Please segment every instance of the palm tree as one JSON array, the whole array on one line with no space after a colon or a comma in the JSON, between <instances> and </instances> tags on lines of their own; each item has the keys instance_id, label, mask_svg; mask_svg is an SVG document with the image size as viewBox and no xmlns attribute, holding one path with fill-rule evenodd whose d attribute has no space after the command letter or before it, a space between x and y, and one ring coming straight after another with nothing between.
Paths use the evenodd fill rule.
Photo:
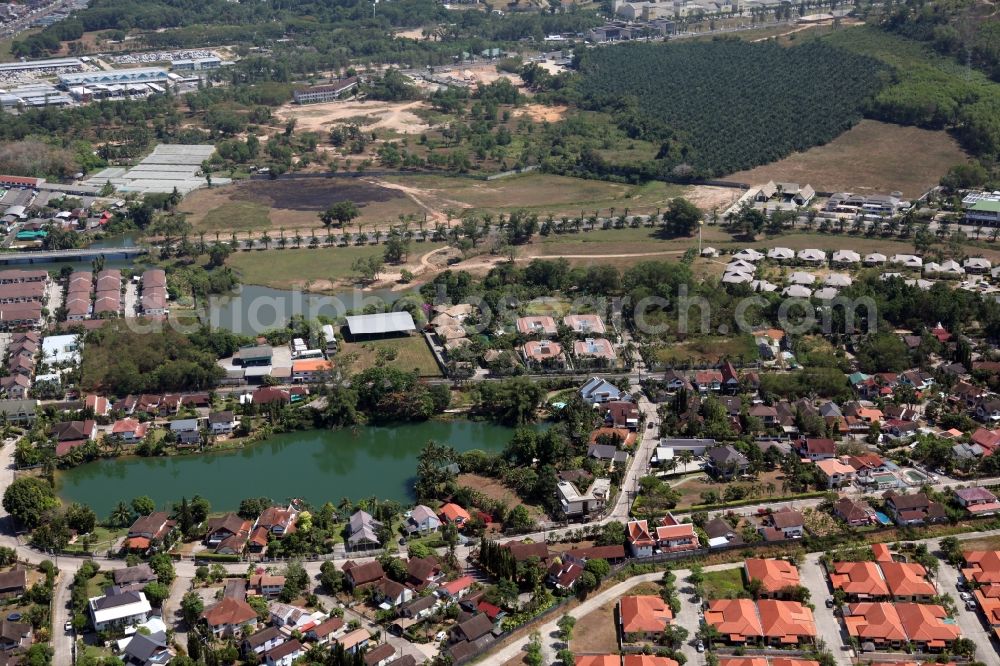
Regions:
<instances>
[{"instance_id":1,"label":"palm tree","mask_svg":"<svg viewBox=\"0 0 1000 666\"><path fill-rule=\"evenodd\" d=\"M109 520L113 525L120 526L128 526L132 520L132 511L124 501L119 501L110 514Z\"/></svg>"},{"instance_id":2,"label":"palm tree","mask_svg":"<svg viewBox=\"0 0 1000 666\"><path fill-rule=\"evenodd\" d=\"M995 243L1000 235L1000 226L996 226L991 229L990 236L990 241Z\"/></svg>"},{"instance_id":3,"label":"palm tree","mask_svg":"<svg viewBox=\"0 0 1000 666\"><path fill-rule=\"evenodd\" d=\"M300 232L297 229L294 237L294 241L296 248L300 248L303 238ZM314 231L313 234L314 237Z\"/></svg>"},{"instance_id":4,"label":"palm tree","mask_svg":"<svg viewBox=\"0 0 1000 666\"><path fill-rule=\"evenodd\" d=\"M269 235L269 234L265 231L259 240L264 243L266 251L268 249L273 239Z\"/></svg>"}]
</instances>

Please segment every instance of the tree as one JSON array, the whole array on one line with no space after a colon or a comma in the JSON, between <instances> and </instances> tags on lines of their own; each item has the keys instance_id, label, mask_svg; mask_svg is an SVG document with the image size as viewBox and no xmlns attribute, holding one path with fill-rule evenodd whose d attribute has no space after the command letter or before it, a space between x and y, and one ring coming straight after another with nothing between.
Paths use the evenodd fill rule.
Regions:
<instances>
[{"instance_id":1,"label":"tree","mask_svg":"<svg viewBox=\"0 0 1000 666\"><path fill-rule=\"evenodd\" d=\"M75 530L80 534L87 534L93 531L96 525L97 520L95 512L88 506L74 503L67 507L65 515L66 523L70 528Z\"/></svg>"},{"instance_id":2,"label":"tree","mask_svg":"<svg viewBox=\"0 0 1000 666\"><path fill-rule=\"evenodd\" d=\"M571 640L574 627L576 623L576 618L565 613L557 622L557 626L559 629L559 634L560 640L567 643Z\"/></svg>"},{"instance_id":3,"label":"tree","mask_svg":"<svg viewBox=\"0 0 1000 666\"><path fill-rule=\"evenodd\" d=\"M117 527L119 528L129 526L132 522L132 512L124 501L119 501L111 513L108 520L111 527Z\"/></svg>"},{"instance_id":4,"label":"tree","mask_svg":"<svg viewBox=\"0 0 1000 666\"><path fill-rule=\"evenodd\" d=\"M309 578L306 571L300 562L292 560L286 567L285 572L285 583L280 595L281 600L287 603L299 596L307 587Z\"/></svg>"},{"instance_id":5,"label":"tree","mask_svg":"<svg viewBox=\"0 0 1000 666\"><path fill-rule=\"evenodd\" d=\"M664 213L665 229L671 237L691 236L702 219L702 211L691 202L681 197L676 197L668 203L667 209Z\"/></svg>"},{"instance_id":6,"label":"tree","mask_svg":"<svg viewBox=\"0 0 1000 666\"><path fill-rule=\"evenodd\" d=\"M504 526L511 531L522 533L531 531L534 527L535 523L527 509L523 504L519 504L509 512Z\"/></svg>"},{"instance_id":7,"label":"tree","mask_svg":"<svg viewBox=\"0 0 1000 666\"><path fill-rule=\"evenodd\" d=\"M29 529L36 527L41 523L46 512L57 507L59 503L51 486L41 478L25 476L17 479L8 486L3 496L3 508L19 523Z\"/></svg>"},{"instance_id":8,"label":"tree","mask_svg":"<svg viewBox=\"0 0 1000 666\"><path fill-rule=\"evenodd\" d=\"M185 622L190 629L196 626L201 614L204 610L204 605L200 595L193 591L189 591L183 597L181 603L181 614Z\"/></svg>"},{"instance_id":9,"label":"tree","mask_svg":"<svg viewBox=\"0 0 1000 666\"><path fill-rule=\"evenodd\" d=\"M143 589L151 604L155 607L160 607L162 604L169 596L170 591L168 586L158 582L150 582Z\"/></svg>"},{"instance_id":10,"label":"tree","mask_svg":"<svg viewBox=\"0 0 1000 666\"><path fill-rule=\"evenodd\" d=\"M240 503L238 511L238 515L245 520L254 520L265 510L273 505L272 501L269 497L244 498Z\"/></svg>"},{"instance_id":11,"label":"tree","mask_svg":"<svg viewBox=\"0 0 1000 666\"><path fill-rule=\"evenodd\" d=\"M328 594L335 595L344 589L345 576L342 570L338 568L334 561L330 560L326 560L321 564L319 580L322 586Z\"/></svg>"},{"instance_id":12,"label":"tree","mask_svg":"<svg viewBox=\"0 0 1000 666\"><path fill-rule=\"evenodd\" d=\"M156 509L156 503L148 496L138 496L132 500L131 505L133 512L138 516L146 516L152 514Z\"/></svg>"},{"instance_id":13,"label":"tree","mask_svg":"<svg viewBox=\"0 0 1000 666\"><path fill-rule=\"evenodd\" d=\"M321 221L326 228L330 227L335 223L342 227L361 215L357 205L350 201L341 201L333 204L320 214Z\"/></svg>"},{"instance_id":14,"label":"tree","mask_svg":"<svg viewBox=\"0 0 1000 666\"><path fill-rule=\"evenodd\" d=\"M157 574L158 582L168 587L176 577L173 561L169 555L163 552L158 552L151 557L149 561L150 568Z\"/></svg>"}]
</instances>

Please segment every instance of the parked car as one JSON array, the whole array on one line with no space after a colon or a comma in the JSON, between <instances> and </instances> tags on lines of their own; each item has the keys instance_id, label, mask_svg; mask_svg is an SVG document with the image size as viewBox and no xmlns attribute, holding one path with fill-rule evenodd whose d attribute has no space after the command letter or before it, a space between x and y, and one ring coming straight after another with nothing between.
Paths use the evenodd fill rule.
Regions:
<instances>
[{"instance_id":1,"label":"parked car","mask_svg":"<svg viewBox=\"0 0 1000 666\"><path fill-rule=\"evenodd\" d=\"M72 632L73 628L73 626L72 621L66 621L64 625L64 629L67 633Z\"/></svg>"},{"instance_id":2,"label":"parked car","mask_svg":"<svg viewBox=\"0 0 1000 666\"><path fill-rule=\"evenodd\" d=\"M703 643L700 639L696 645L696 650L698 653L702 653L706 650Z\"/></svg>"},{"instance_id":3,"label":"parked car","mask_svg":"<svg viewBox=\"0 0 1000 666\"><path fill-rule=\"evenodd\" d=\"M833 608L835 604L835 599L834 601L833 597L829 597L825 600L825 604L827 608Z\"/></svg>"},{"instance_id":4,"label":"parked car","mask_svg":"<svg viewBox=\"0 0 1000 666\"><path fill-rule=\"evenodd\" d=\"M960 594L960 598L964 601L971 601L973 598L972 594L968 592L961 592Z\"/></svg>"},{"instance_id":5,"label":"parked car","mask_svg":"<svg viewBox=\"0 0 1000 666\"><path fill-rule=\"evenodd\" d=\"M970 611L976 611L977 609L977 605L975 601L974 600L970 600L966 602L966 609Z\"/></svg>"}]
</instances>

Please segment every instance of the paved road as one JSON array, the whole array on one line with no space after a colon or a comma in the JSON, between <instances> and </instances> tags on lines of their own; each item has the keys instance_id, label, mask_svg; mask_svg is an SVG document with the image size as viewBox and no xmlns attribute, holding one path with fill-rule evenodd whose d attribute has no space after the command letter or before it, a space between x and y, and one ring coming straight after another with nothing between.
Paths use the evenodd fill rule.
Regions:
<instances>
[{"instance_id":1,"label":"paved road","mask_svg":"<svg viewBox=\"0 0 1000 666\"><path fill-rule=\"evenodd\" d=\"M59 574L56 584L53 601L52 634L52 642L54 650L53 666L71 666L73 662L72 654L74 637L73 633L65 631L64 627L66 622L70 620L71 616L69 607L71 598L70 589L74 573L64 569Z\"/></svg>"},{"instance_id":2,"label":"paved road","mask_svg":"<svg viewBox=\"0 0 1000 666\"><path fill-rule=\"evenodd\" d=\"M826 607L825 601L831 594L823 568L819 563L820 553L813 553L806 556L803 565L799 567L800 583L809 590L811 603L816 607L813 612L817 630L818 636L825 640L836 661L839 666L851 666L850 652L842 649L846 642L839 619L834 614L833 609Z\"/></svg>"},{"instance_id":3,"label":"paved road","mask_svg":"<svg viewBox=\"0 0 1000 666\"><path fill-rule=\"evenodd\" d=\"M978 610L968 610L960 597L956 586L960 575L958 569L942 562L938 570L938 583L939 594L948 594L955 600L957 609L955 617L963 636L974 641L977 647L975 659L987 666L1000 666L1000 658L992 642L992 631L985 627ZM939 549L939 541L934 541L928 544L928 548L933 552ZM964 535L969 538L980 536L980 534Z\"/></svg>"}]
</instances>

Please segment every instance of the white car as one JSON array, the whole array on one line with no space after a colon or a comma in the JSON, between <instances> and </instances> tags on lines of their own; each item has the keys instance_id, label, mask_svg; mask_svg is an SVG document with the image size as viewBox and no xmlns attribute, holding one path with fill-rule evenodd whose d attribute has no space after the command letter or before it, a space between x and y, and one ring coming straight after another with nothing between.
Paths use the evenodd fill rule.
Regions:
<instances>
[{"instance_id":1,"label":"white car","mask_svg":"<svg viewBox=\"0 0 1000 666\"><path fill-rule=\"evenodd\" d=\"M67 633L72 631L73 629L73 625L72 621L66 621L64 625L64 629Z\"/></svg>"}]
</instances>

